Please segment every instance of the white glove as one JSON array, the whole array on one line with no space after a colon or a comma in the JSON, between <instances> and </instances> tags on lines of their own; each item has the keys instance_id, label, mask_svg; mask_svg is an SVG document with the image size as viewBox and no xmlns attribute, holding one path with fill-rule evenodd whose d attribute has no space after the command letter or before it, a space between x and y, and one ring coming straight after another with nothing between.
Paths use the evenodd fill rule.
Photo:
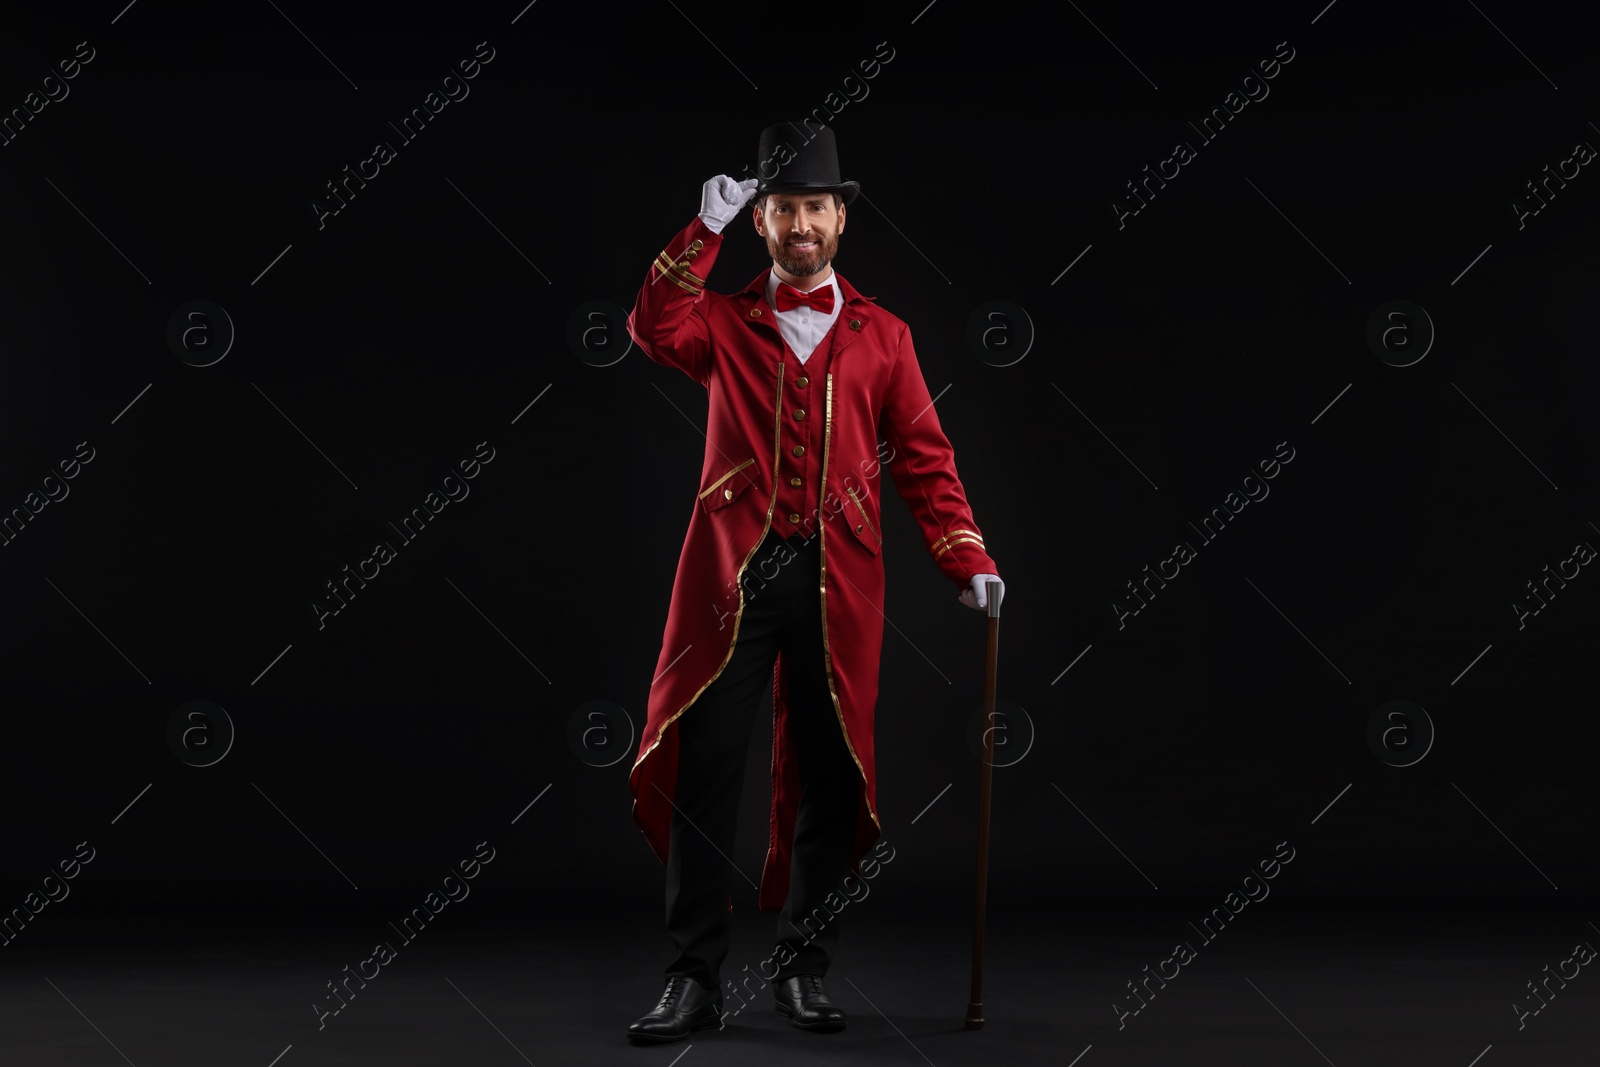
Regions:
<instances>
[{"instance_id":1,"label":"white glove","mask_svg":"<svg viewBox=\"0 0 1600 1067\"><path fill-rule=\"evenodd\" d=\"M999 596L997 606L1003 606L1003 601L1005 589L1003 581L996 574L975 574L971 580L971 588L961 592L958 597L961 603L969 607L987 611L987 596L985 583L991 579L996 581L1000 584Z\"/></svg>"},{"instance_id":2,"label":"white glove","mask_svg":"<svg viewBox=\"0 0 1600 1067\"><path fill-rule=\"evenodd\" d=\"M759 180L753 178L738 182L726 175L719 175L705 182L702 192L701 208L698 216L712 232L720 234L725 226L754 195Z\"/></svg>"}]
</instances>

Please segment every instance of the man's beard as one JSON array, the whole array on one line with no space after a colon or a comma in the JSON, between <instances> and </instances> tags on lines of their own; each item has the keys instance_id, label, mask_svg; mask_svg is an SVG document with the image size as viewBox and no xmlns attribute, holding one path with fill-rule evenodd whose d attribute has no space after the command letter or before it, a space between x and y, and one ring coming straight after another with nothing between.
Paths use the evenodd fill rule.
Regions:
<instances>
[{"instance_id":1,"label":"man's beard","mask_svg":"<svg viewBox=\"0 0 1600 1067\"><path fill-rule=\"evenodd\" d=\"M820 273L828 267L837 250L837 235L819 235L814 236L818 247L810 253L795 253L786 245L780 246L775 238L769 235L767 241L770 254L777 265L786 272L797 277L807 277Z\"/></svg>"}]
</instances>

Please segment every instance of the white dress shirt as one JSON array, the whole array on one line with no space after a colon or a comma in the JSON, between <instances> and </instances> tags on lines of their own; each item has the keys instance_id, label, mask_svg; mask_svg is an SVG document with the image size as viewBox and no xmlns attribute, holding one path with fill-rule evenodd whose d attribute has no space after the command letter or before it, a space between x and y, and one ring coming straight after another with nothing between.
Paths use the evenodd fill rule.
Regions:
<instances>
[{"instance_id":1,"label":"white dress shirt","mask_svg":"<svg viewBox=\"0 0 1600 1067\"><path fill-rule=\"evenodd\" d=\"M823 286L832 286L834 294L832 314L823 315L804 305L787 311L776 312L775 299L778 285L783 284L774 270L769 272L766 287L766 298L772 307L782 336L803 365L830 330L841 313L843 298L837 282L837 275L831 271ZM801 292L815 291L820 286Z\"/></svg>"}]
</instances>

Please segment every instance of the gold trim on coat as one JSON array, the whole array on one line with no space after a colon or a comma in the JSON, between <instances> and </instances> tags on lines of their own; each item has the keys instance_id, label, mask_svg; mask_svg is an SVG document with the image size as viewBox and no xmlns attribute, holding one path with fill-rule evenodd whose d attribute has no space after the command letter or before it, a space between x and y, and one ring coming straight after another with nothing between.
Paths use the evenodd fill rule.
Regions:
<instances>
[{"instance_id":1,"label":"gold trim on coat","mask_svg":"<svg viewBox=\"0 0 1600 1067\"><path fill-rule=\"evenodd\" d=\"M702 499L719 487L722 483L746 467L754 463L755 459L751 457L719 477L716 481L699 493L697 499Z\"/></svg>"},{"instance_id":2,"label":"gold trim on coat","mask_svg":"<svg viewBox=\"0 0 1600 1067\"><path fill-rule=\"evenodd\" d=\"M630 776L659 745L666 729L676 721L721 674L730 660L735 648L744 605L744 590L742 576L749 562L760 546L770 526L778 492L778 473L780 458L782 395L784 365L781 361L777 364L778 372L774 419L774 460L772 493L761 533L739 567L735 580L739 593L739 602L732 635L726 655L710 679L696 691L684 705L661 725L656 737L630 768ZM637 808L637 797L633 805Z\"/></svg>"},{"instance_id":3,"label":"gold trim on coat","mask_svg":"<svg viewBox=\"0 0 1600 1067\"><path fill-rule=\"evenodd\" d=\"M847 486L846 490L860 511L862 516L866 523L867 527L872 533L881 548L883 541L873 525L868 515L860 498L856 496L854 488Z\"/></svg>"},{"instance_id":4,"label":"gold trim on coat","mask_svg":"<svg viewBox=\"0 0 1600 1067\"><path fill-rule=\"evenodd\" d=\"M960 535L970 535L981 544L983 539L977 531L965 529L956 529L936 540L929 546L930 551L937 549L946 541L953 537Z\"/></svg>"},{"instance_id":5,"label":"gold trim on coat","mask_svg":"<svg viewBox=\"0 0 1600 1067\"><path fill-rule=\"evenodd\" d=\"M694 288L677 278L663 272L661 276L666 278L686 292L694 296L699 296L701 291Z\"/></svg>"},{"instance_id":6,"label":"gold trim on coat","mask_svg":"<svg viewBox=\"0 0 1600 1067\"><path fill-rule=\"evenodd\" d=\"M673 281L686 291L698 295L704 288L705 280L693 274L682 264L674 261L663 252L658 255L654 265L658 274Z\"/></svg>"},{"instance_id":7,"label":"gold trim on coat","mask_svg":"<svg viewBox=\"0 0 1600 1067\"><path fill-rule=\"evenodd\" d=\"M982 550L983 544L981 537L971 536L962 536L950 541L941 548L934 555L934 559L938 558L955 546L959 544L968 542L977 543Z\"/></svg>"},{"instance_id":8,"label":"gold trim on coat","mask_svg":"<svg viewBox=\"0 0 1600 1067\"><path fill-rule=\"evenodd\" d=\"M850 739L836 690L832 665L832 659L827 637L826 578L826 537L827 523L824 519L821 525L819 594L821 598L822 633L824 649L824 656L830 694L848 749L861 774L863 782L863 799L867 805L870 816L882 834L881 822L866 792L867 775ZM819 484L819 509L826 509L827 462L831 435L832 377L831 370L826 377L825 437L822 472Z\"/></svg>"}]
</instances>

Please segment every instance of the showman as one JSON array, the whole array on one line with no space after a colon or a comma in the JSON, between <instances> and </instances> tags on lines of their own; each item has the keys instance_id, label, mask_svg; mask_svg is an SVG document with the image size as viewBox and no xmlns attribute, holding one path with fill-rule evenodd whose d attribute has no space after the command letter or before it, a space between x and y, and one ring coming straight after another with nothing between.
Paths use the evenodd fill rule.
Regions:
<instances>
[{"instance_id":1,"label":"showman","mask_svg":"<svg viewBox=\"0 0 1600 1067\"><path fill-rule=\"evenodd\" d=\"M628 321L629 333L652 360L684 371L710 391L703 473L678 565L640 746L630 777L634 819L666 869L666 927L677 949L659 1004L627 1030L635 1043L670 1041L722 1023L719 970L728 953L736 814L753 722L770 671L774 704L770 838L758 896L760 910L780 910L772 981L778 1011L803 1030L838 1031L846 1019L822 986L839 939L838 920L826 905L882 832L876 807L873 721L885 614L878 473L884 465L921 528L928 552L968 608L987 609L985 581L999 576L973 516L904 322L857 292L831 265L859 182L841 180L832 129L785 122L761 132L758 177L740 182L721 174L704 183L699 216L673 238L648 272ZM774 264L740 291L725 296L705 288L725 227L747 204Z\"/></svg>"}]
</instances>

